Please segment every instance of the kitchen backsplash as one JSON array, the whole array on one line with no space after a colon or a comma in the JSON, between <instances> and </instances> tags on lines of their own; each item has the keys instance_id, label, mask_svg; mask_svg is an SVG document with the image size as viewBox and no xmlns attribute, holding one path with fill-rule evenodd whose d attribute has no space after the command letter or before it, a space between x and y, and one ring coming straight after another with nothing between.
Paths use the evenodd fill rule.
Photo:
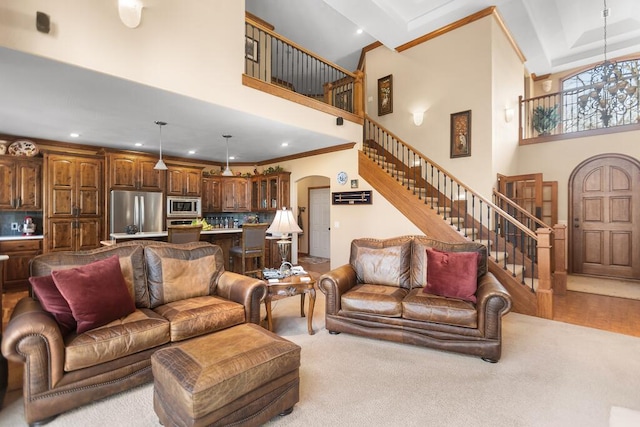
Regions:
<instances>
[{"instance_id":1,"label":"kitchen backsplash","mask_svg":"<svg viewBox=\"0 0 640 427\"><path fill-rule=\"evenodd\" d=\"M36 229L34 235L43 235L43 225L42 212L6 211L0 211L0 236L19 236L23 235L22 228L26 217L31 217L36 225ZM14 224L18 224L18 230L11 230L12 223Z\"/></svg>"}]
</instances>

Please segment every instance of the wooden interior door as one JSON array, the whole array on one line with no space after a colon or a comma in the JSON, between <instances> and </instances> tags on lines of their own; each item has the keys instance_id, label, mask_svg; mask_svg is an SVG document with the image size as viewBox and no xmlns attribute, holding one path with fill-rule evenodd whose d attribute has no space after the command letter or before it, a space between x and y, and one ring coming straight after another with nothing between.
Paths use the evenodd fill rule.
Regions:
<instances>
[{"instance_id":1,"label":"wooden interior door","mask_svg":"<svg viewBox=\"0 0 640 427\"><path fill-rule=\"evenodd\" d=\"M540 220L542 208L542 173L511 176L505 176L498 173L498 178L499 192L503 194L535 217Z\"/></svg>"},{"instance_id":2,"label":"wooden interior door","mask_svg":"<svg viewBox=\"0 0 640 427\"><path fill-rule=\"evenodd\" d=\"M640 162L628 156L612 154L606 154L589 159L578 166L574 171L570 179L571 243L570 251L571 269L573 273L614 277L640 279L640 223L638 214L640 207Z\"/></svg>"}]
</instances>

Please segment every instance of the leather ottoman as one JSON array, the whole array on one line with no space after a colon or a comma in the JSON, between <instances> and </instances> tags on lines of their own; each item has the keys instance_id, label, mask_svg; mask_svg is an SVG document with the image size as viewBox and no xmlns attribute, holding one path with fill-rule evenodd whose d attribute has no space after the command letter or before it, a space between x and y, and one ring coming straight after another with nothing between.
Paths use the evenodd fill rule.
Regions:
<instances>
[{"instance_id":1,"label":"leather ottoman","mask_svg":"<svg viewBox=\"0 0 640 427\"><path fill-rule=\"evenodd\" d=\"M154 381L154 409L164 427L177 426L213 426L233 424L237 426L259 426L277 415L290 413L299 399L299 381L300 347L254 324L243 324L234 327L187 341L175 346L159 350L151 358Z\"/></svg>"}]
</instances>

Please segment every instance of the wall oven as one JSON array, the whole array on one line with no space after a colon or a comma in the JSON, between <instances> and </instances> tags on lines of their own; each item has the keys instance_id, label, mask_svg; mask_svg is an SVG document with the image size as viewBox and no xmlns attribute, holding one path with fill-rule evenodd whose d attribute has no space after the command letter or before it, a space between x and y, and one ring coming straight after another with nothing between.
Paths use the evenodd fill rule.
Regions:
<instances>
[{"instance_id":1,"label":"wall oven","mask_svg":"<svg viewBox=\"0 0 640 427\"><path fill-rule=\"evenodd\" d=\"M187 218L200 217L202 204L200 197L179 197L167 196L167 218Z\"/></svg>"}]
</instances>

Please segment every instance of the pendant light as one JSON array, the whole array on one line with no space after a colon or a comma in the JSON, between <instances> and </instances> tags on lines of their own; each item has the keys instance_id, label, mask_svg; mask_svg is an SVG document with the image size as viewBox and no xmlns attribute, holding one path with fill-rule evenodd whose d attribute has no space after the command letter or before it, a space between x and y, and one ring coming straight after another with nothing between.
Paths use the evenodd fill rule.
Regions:
<instances>
[{"instance_id":1,"label":"pendant light","mask_svg":"<svg viewBox=\"0 0 640 427\"><path fill-rule=\"evenodd\" d=\"M233 176L233 172L231 170L229 166L229 156L228 145L229 139L233 136L226 134L221 135L226 139L226 168L222 174L222 176Z\"/></svg>"},{"instance_id":2,"label":"pendant light","mask_svg":"<svg viewBox=\"0 0 640 427\"><path fill-rule=\"evenodd\" d=\"M155 121L154 123L159 126L159 136L160 134L159 143L159 159L155 166L154 167L155 170L166 170L168 169L162 158L162 126L164 126L168 123L161 121Z\"/></svg>"}]
</instances>

